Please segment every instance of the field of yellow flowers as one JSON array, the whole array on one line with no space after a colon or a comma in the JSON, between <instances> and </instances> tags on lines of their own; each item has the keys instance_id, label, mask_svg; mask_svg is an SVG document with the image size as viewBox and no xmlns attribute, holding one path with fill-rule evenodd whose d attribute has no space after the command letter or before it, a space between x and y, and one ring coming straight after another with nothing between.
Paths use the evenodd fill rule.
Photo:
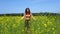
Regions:
<instances>
[{"instance_id":1,"label":"field of yellow flowers","mask_svg":"<svg viewBox=\"0 0 60 34\"><path fill-rule=\"evenodd\" d=\"M52 15L46 16L41 16L43 15L39 16L33 16L37 19L35 20L34 21L31 17L30 24L30 34L57 34L58 31L58 34L60 34L59 32L60 28L59 30L60 25L60 21L58 20L60 20L60 16L53 16L55 15L51 16ZM25 24L24 20L25 22L24 18L23 20L19 20L21 19L21 16L0 16L0 34L26 34L28 33L24 30L25 28L24 26Z\"/></svg>"}]
</instances>

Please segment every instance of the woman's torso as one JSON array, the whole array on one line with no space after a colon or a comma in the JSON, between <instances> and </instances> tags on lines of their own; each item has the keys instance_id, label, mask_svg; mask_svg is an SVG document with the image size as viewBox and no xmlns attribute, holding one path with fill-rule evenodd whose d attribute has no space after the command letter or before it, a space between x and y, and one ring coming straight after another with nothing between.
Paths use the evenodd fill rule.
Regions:
<instances>
[{"instance_id":1,"label":"woman's torso","mask_svg":"<svg viewBox=\"0 0 60 34\"><path fill-rule=\"evenodd\" d=\"M31 15L30 14L26 14L25 16L26 20L30 20Z\"/></svg>"}]
</instances>

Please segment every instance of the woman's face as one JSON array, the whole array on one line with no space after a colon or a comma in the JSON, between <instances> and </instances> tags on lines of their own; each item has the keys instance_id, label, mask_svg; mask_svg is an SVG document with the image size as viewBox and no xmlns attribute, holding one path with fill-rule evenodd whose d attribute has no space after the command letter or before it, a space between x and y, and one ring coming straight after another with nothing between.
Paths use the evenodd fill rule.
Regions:
<instances>
[{"instance_id":1,"label":"woman's face","mask_svg":"<svg viewBox=\"0 0 60 34\"><path fill-rule=\"evenodd\" d=\"M28 8L27 11L28 12L29 12Z\"/></svg>"}]
</instances>

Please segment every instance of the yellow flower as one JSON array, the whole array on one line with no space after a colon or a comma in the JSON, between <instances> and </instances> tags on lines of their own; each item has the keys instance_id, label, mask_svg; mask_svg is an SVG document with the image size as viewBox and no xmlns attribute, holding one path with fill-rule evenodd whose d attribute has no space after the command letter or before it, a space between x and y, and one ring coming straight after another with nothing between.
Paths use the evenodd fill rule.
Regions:
<instances>
[{"instance_id":1,"label":"yellow flower","mask_svg":"<svg viewBox=\"0 0 60 34\"><path fill-rule=\"evenodd\" d=\"M47 24L44 24L45 27L47 27Z\"/></svg>"},{"instance_id":2,"label":"yellow flower","mask_svg":"<svg viewBox=\"0 0 60 34\"><path fill-rule=\"evenodd\" d=\"M53 31L55 28L52 28Z\"/></svg>"}]
</instances>

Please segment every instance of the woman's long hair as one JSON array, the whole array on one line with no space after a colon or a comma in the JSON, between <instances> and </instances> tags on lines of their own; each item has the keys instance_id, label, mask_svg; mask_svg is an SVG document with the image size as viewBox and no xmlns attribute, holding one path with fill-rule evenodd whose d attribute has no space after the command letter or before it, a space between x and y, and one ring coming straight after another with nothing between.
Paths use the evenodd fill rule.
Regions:
<instances>
[{"instance_id":1,"label":"woman's long hair","mask_svg":"<svg viewBox=\"0 0 60 34\"><path fill-rule=\"evenodd\" d=\"M25 14L30 14L31 13L29 8L26 8L25 10ZM28 11L27 12L27 10L28 10Z\"/></svg>"}]
</instances>

